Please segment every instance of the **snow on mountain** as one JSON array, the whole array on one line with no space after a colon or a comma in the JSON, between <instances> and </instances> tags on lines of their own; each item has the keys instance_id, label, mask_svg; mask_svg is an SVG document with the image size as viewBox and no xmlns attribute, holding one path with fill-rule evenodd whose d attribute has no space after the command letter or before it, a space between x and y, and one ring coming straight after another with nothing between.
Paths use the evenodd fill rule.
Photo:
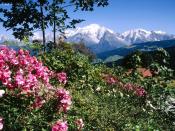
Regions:
<instances>
[{"instance_id":1,"label":"snow on mountain","mask_svg":"<svg viewBox=\"0 0 175 131\"><path fill-rule=\"evenodd\" d=\"M68 43L69 42L78 43L82 42L87 46L91 48L91 50L95 52L95 53L99 53L105 51L107 51L122 47L128 45L137 43L141 43L153 41L159 41L166 40L175 39L175 36L173 35L167 34L166 32L160 31L149 31L142 29L136 29L127 31L121 34L115 32L103 26L101 26L97 24L92 24L87 26L75 29L76 30L67 30L65 34L66 34Z\"/></svg>"},{"instance_id":2,"label":"snow on mountain","mask_svg":"<svg viewBox=\"0 0 175 131\"><path fill-rule=\"evenodd\" d=\"M123 47L127 45L128 45L130 44L121 38L120 37L118 34L115 34L108 31L106 31L101 39L100 38L99 44L96 45L91 47L92 50L97 53L108 51L113 50L117 48Z\"/></svg>"},{"instance_id":3,"label":"snow on mountain","mask_svg":"<svg viewBox=\"0 0 175 131\"><path fill-rule=\"evenodd\" d=\"M79 42L83 42L86 44L84 45L90 46L96 44L98 44L100 40L103 36L106 31L111 32L109 33L114 33L113 31L105 27L101 26L97 24L90 24L90 25L80 28L80 27L74 30L67 30L65 33L65 34L67 37L67 41L71 42L75 42L75 43Z\"/></svg>"},{"instance_id":4,"label":"snow on mountain","mask_svg":"<svg viewBox=\"0 0 175 131\"><path fill-rule=\"evenodd\" d=\"M90 24L90 25L83 27L79 27L75 29L69 29L65 31L65 36L67 37L66 41L68 42L75 43L83 43L93 51L96 53L113 50L117 48L123 47L131 44L148 42L153 41L159 41L166 40L175 39L175 35L171 35L166 33L167 32L159 31L149 31L142 29L136 29L127 31L121 34L115 32L103 26L101 26L97 24ZM37 40L42 40L42 32L36 32L35 31L34 36L31 37L30 40L39 39ZM46 34L46 41L52 41L53 39L53 34L51 31L47 31ZM7 40L11 40L12 39L4 35L0 35L0 41L1 43Z\"/></svg>"},{"instance_id":5,"label":"snow on mountain","mask_svg":"<svg viewBox=\"0 0 175 131\"><path fill-rule=\"evenodd\" d=\"M156 41L167 40L174 39L175 37L174 35L167 34L166 32L160 31L149 31L142 29L135 29L133 30L127 31L121 34L122 38L126 40L128 42L133 43L131 44L136 43L140 43L152 41Z\"/></svg>"}]
</instances>

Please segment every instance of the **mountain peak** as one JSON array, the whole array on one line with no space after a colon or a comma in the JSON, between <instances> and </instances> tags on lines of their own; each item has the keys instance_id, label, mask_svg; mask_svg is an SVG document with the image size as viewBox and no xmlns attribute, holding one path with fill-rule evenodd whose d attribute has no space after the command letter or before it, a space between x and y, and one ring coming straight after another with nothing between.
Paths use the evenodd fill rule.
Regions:
<instances>
[{"instance_id":1,"label":"mountain peak","mask_svg":"<svg viewBox=\"0 0 175 131\"><path fill-rule=\"evenodd\" d=\"M85 26L87 28L94 28L92 27L96 28L100 28L104 26L100 26L99 24L94 24L96 23Z\"/></svg>"},{"instance_id":2,"label":"mountain peak","mask_svg":"<svg viewBox=\"0 0 175 131\"><path fill-rule=\"evenodd\" d=\"M141 43L151 41L169 40L174 38L174 36L166 33L167 32L159 31L149 31L142 29L139 28L139 29L130 30L123 33L122 32L122 37L127 41L131 43Z\"/></svg>"},{"instance_id":3,"label":"mountain peak","mask_svg":"<svg viewBox=\"0 0 175 131\"><path fill-rule=\"evenodd\" d=\"M121 34L126 37L126 36L130 35L141 34L150 34L151 32L141 28L136 28L138 29L133 29L125 32Z\"/></svg>"},{"instance_id":4,"label":"mountain peak","mask_svg":"<svg viewBox=\"0 0 175 131\"><path fill-rule=\"evenodd\" d=\"M91 43L96 44L98 44L100 40L107 31L111 33L115 33L113 31L103 26L101 26L97 24L90 24L90 25L83 27L79 27L74 30L67 30L66 33L67 38L68 36L68 41L75 42L79 42L83 40L85 43L89 43L89 39L91 42Z\"/></svg>"},{"instance_id":5,"label":"mountain peak","mask_svg":"<svg viewBox=\"0 0 175 131\"><path fill-rule=\"evenodd\" d=\"M152 31L158 34L168 34L166 32L159 30L155 31Z\"/></svg>"}]
</instances>

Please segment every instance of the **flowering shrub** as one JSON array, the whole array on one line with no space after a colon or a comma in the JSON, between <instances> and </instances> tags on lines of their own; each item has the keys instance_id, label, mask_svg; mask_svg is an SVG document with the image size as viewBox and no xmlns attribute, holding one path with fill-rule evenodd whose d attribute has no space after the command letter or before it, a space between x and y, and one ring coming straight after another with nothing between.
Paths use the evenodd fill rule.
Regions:
<instances>
[{"instance_id":1,"label":"flowering shrub","mask_svg":"<svg viewBox=\"0 0 175 131\"><path fill-rule=\"evenodd\" d=\"M56 96L58 100L59 103L58 104L60 110L62 108L64 112L66 112L70 109L71 103L71 97L69 93L69 92L64 89L60 89L56 90Z\"/></svg>"},{"instance_id":2,"label":"flowering shrub","mask_svg":"<svg viewBox=\"0 0 175 131\"><path fill-rule=\"evenodd\" d=\"M86 57L66 49L62 51L58 49L53 52L44 54L41 58L48 67L48 68L59 72L63 70L67 73L69 77L69 81L64 85L74 94L72 95L74 106L75 107L68 111L69 117L66 119L69 124L69 130L74 130L77 126L78 130L81 128L81 120L74 123L70 123L76 118L82 118L85 123L86 123L83 127L84 130L166 130L173 129L174 131L172 116L168 116L163 110L157 110L157 107L161 107L162 98L165 96L165 90L167 90L164 80L160 81L156 78L152 77L145 77L139 73L134 70L126 76L126 72L125 68L121 67L108 68L104 65L96 64L91 64ZM65 121L65 119L57 118L54 123L58 120Z\"/></svg>"},{"instance_id":3,"label":"flowering shrub","mask_svg":"<svg viewBox=\"0 0 175 131\"><path fill-rule=\"evenodd\" d=\"M66 84L67 82L67 77L66 73L62 72L60 73L58 73L57 76L60 83Z\"/></svg>"},{"instance_id":4,"label":"flowering shrub","mask_svg":"<svg viewBox=\"0 0 175 131\"><path fill-rule=\"evenodd\" d=\"M1 47L0 52L0 80L1 80L3 85L7 86L7 88L12 89L18 88L21 92L30 92L36 88L36 86L38 83L38 81L41 81L49 87L49 77L51 77L51 71L49 71L47 67L43 66L42 62L39 61L35 58L37 57L31 57L28 51L20 49L17 53L15 50L7 48L8 47Z\"/></svg>"},{"instance_id":5,"label":"flowering shrub","mask_svg":"<svg viewBox=\"0 0 175 131\"><path fill-rule=\"evenodd\" d=\"M62 113L66 113L70 108L71 104L71 97L69 91L68 91L62 87L57 88L50 84L50 80L53 78L57 79L60 85L60 86L64 86L61 84L66 84L67 80L67 76L65 72L57 73L53 72L43 65L41 61L37 60L37 58L30 56L29 52L21 49L17 52L4 46L0 48L0 80L2 83L0 93L1 104L0 107L0 116L4 116L3 119L0 117L0 129L1 131L4 125L4 130L20 130L24 129L29 130L34 128L35 123L35 119L39 119L39 123L38 128L43 127L48 129L52 127L52 130L53 131L68 131L68 126L67 122L57 121L53 126L51 125L52 121L55 122L57 118L61 119ZM31 123L31 126L28 127L28 123ZM48 123L47 125L43 125L43 123ZM35 111L40 110L40 113ZM44 118L41 117L44 115Z\"/></svg>"},{"instance_id":6,"label":"flowering shrub","mask_svg":"<svg viewBox=\"0 0 175 131\"><path fill-rule=\"evenodd\" d=\"M106 83L110 85L116 85L120 87L126 91L128 92L132 92L136 95L140 97L146 96L146 92L144 88L140 86L129 83L124 84L126 83L124 83L116 77L108 74L103 74L103 78Z\"/></svg>"},{"instance_id":7,"label":"flowering shrub","mask_svg":"<svg viewBox=\"0 0 175 131\"><path fill-rule=\"evenodd\" d=\"M126 83L123 87L125 90L129 91L133 91L135 95L140 96L141 97L146 95L146 92L144 88L140 86L135 85L130 83Z\"/></svg>"},{"instance_id":8,"label":"flowering shrub","mask_svg":"<svg viewBox=\"0 0 175 131\"><path fill-rule=\"evenodd\" d=\"M106 83L113 85L114 84L118 84L119 81L117 77L107 74L103 74L103 76L102 76Z\"/></svg>"},{"instance_id":9,"label":"flowering shrub","mask_svg":"<svg viewBox=\"0 0 175 131\"><path fill-rule=\"evenodd\" d=\"M67 131L68 129L68 127L67 122L64 122L59 120L59 121L56 122L52 127L52 131Z\"/></svg>"}]
</instances>

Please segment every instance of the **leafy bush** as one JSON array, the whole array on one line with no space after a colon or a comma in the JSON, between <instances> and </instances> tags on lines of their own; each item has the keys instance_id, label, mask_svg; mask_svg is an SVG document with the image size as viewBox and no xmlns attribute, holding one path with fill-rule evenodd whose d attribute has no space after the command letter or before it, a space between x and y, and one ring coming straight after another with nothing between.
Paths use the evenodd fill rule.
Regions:
<instances>
[{"instance_id":1,"label":"leafy bush","mask_svg":"<svg viewBox=\"0 0 175 131\"><path fill-rule=\"evenodd\" d=\"M76 52L70 47L69 49L60 50L56 50L50 53L45 54L39 58L45 63L49 68L58 72L62 70L68 73L68 78L69 80L66 86L72 93L72 98L74 105L72 109L68 114L68 120L71 120L76 117L81 117L85 123L84 130L164 130L175 129L173 124L174 120L172 116L166 113L165 108L166 99L171 95L167 92L173 92L174 90L168 91L168 88L166 84L167 80L163 82L168 76L159 78L159 75L152 78L144 78L138 73L134 71L129 76L125 74L125 69L121 67L109 68L103 65L91 65L87 57L80 54ZM74 129L73 123L70 127L70 129Z\"/></svg>"},{"instance_id":2,"label":"leafy bush","mask_svg":"<svg viewBox=\"0 0 175 131\"><path fill-rule=\"evenodd\" d=\"M126 68L118 67L109 68L104 65L92 65L88 57L81 54L73 49L71 45L65 44L60 46L60 49L56 49L40 56L38 61L35 57L31 57L27 51L21 50L17 52L5 48L0 50L1 76L0 80L2 83L0 93L1 100L0 109L0 130L3 126L4 130L50 130L51 128L55 131L59 131L60 128L72 130L78 129L79 130L159 130L175 130L175 125L174 124L175 120L174 116L173 103L175 91L173 82L174 78L171 70L165 66L163 66L157 62L153 63L152 71L161 70L160 72L152 76L147 77L143 77L140 73L133 69L131 73L128 73ZM73 103L70 111L69 109L71 102ZM67 90L71 91L71 97L68 91Z\"/></svg>"},{"instance_id":3,"label":"leafy bush","mask_svg":"<svg viewBox=\"0 0 175 131\"><path fill-rule=\"evenodd\" d=\"M42 62L37 60L36 57L30 57L29 52L21 49L17 52L13 50L6 47L1 47L0 52L0 79L1 83L0 90L0 129L7 130L7 131L12 130L49 130L52 128L53 131L58 131L62 128L62 131L66 131L68 129L68 125L66 121L66 114L70 108L71 104L71 97L68 91L62 87L67 83L67 77L65 73L56 73L48 69L47 67L43 66ZM55 79L59 86L55 86L51 85L50 80Z\"/></svg>"},{"instance_id":4,"label":"leafy bush","mask_svg":"<svg viewBox=\"0 0 175 131\"><path fill-rule=\"evenodd\" d=\"M171 67L170 66L170 56L168 52L165 49L161 48L156 49L158 50L146 52L138 51L132 53L127 56L123 59L123 66L128 68L132 68L143 67L148 68L152 63L156 63L160 65L161 66Z\"/></svg>"}]
</instances>

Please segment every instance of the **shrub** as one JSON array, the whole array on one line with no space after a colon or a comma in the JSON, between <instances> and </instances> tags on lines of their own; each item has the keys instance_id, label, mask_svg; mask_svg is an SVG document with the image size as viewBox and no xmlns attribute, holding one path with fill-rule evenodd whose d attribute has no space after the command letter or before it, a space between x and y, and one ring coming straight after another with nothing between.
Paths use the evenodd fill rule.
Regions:
<instances>
[{"instance_id":1,"label":"shrub","mask_svg":"<svg viewBox=\"0 0 175 131\"><path fill-rule=\"evenodd\" d=\"M59 131L61 127L59 126L66 123L66 114L70 108L71 104L71 97L69 91L68 91L62 87L67 83L67 78L65 73L60 73L54 72L50 70L45 66L43 66L42 62L35 57L30 56L29 52L21 49L17 52L12 49L5 47L1 47L0 52L0 79L1 83L0 90L0 131L3 127L3 130L50 130L51 128L55 131ZM58 87L51 85L50 80L52 79L57 80L59 86ZM68 125L66 124L64 129L61 130L65 131L68 129ZM54 124L56 121L56 125Z\"/></svg>"},{"instance_id":2,"label":"shrub","mask_svg":"<svg viewBox=\"0 0 175 131\"><path fill-rule=\"evenodd\" d=\"M69 80L66 86L72 93L73 108L68 113L68 120L72 120L73 118L80 117L82 118L85 124L84 126L84 130L164 130L175 129L172 117L166 113L164 109L158 107L163 107L167 97L166 92L167 89L165 85L161 85L161 84L157 77L156 79L148 78L144 78L138 73L134 71L128 76L125 75L125 69L121 67L109 68L103 65L91 65L87 57L73 51L69 49L68 50L64 50L56 50L43 56L41 56L41 60L51 69L56 71L60 71L62 70L68 73L68 78ZM73 122L70 126L70 129L73 130L74 126Z\"/></svg>"}]
</instances>

